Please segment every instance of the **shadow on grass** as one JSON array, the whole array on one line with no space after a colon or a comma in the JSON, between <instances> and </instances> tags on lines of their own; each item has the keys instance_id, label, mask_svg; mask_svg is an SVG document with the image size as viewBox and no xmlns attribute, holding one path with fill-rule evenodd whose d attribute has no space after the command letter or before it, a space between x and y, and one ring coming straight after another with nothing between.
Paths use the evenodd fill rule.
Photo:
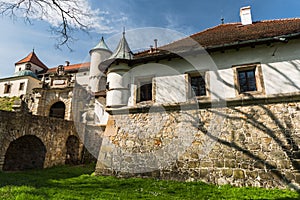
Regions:
<instances>
[{"instance_id":1,"label":"shadow on grass","mask_svg":"<svg viewBox=\"0 0 300 200\"><path fill-rule=\"evenodd\" d=\"M0 172L0 185L1 187L5 186L10 185L18 186L27 185L35 187L39 187L48 186L52 179L53 180L68 179L70 178L77 177L84 174L90 174L94 172L95 166L93 165L82 165L80 166L60 166L42 170L31 170L12 172Z\"/></svg>"},{"instance_id":2,"label":"shadow on grass","mask_svg":"<svg viewBox=\"0 0 300 200\"><path fill-rule=\"evenodd\" d=\"M69 166L55 167L50 169L19 172L0 172L0 199L90 199L179 199L277 199L297 199L297 193L287 190L268 190L261 188L238 188L227 185L223 186L217 186L208 184L201 182L186 182L166 181L150 179L134 178L119 178L107 176L95 176L91 175L94 170L94 165L86 166Z\"/></svg>"}]
</instances>

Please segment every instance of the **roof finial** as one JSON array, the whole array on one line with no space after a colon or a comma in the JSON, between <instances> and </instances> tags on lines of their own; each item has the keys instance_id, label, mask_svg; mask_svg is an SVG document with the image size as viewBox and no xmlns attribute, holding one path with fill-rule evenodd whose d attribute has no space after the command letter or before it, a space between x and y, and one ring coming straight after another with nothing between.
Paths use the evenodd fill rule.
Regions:
<instances>
[{"instance_id":1,"label":"roof finial","mask_svg":"<svg viewBox=\"0 0 300 200\"><path fill-rule=\"evenodd\" d=\"M123 36L125 36L125 27L123 27Z\"/></svg>"},{"instance_id":2,"label":"roof finial","mask_svg":"<svg viewBox=\"0 0 300 200\"><path fill-rule=\"evenodd\" d=\"M34 53L34 46L32 52Z\"/></svg>"},{"instance_id":3,"label":"roof finial","mask_svg":"<svg viewBox=\"0 0 300 200\"><path fill-rule=\"evenodd\" d=\"M221 24L224 24L224 17L221 17Z\"/></svg>"}]
</instances>

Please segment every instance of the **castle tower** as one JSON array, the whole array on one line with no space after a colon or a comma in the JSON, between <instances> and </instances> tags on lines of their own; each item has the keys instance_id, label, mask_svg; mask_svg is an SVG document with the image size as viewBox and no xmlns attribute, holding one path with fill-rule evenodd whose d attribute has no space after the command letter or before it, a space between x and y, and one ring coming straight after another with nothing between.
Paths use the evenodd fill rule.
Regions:
<instances>
[{"instance_id":1,"label":"castle tower","mask_svg":"<svg viewBox=\"0 0 300 200\"><path fill-rule=\"evenodd\" d=\"M119 64L111 64L107 71L107 84L108 88L106 99L106 105L109 107L117 107L126 106L128 103L129 92L130 78L129 74L127 73L130 69L130 67L126 64L121 63ZM130 49L126 39L125 36L125 32L123 32L123 36L120 41L114 53L113 54L110 58L111 59L125 59L129 60L133 58L133 55Z\"/></svg>"},{"instance_id":2,"label":"castle tower","mask_svg":"<svg viewBox=\"0 0 300 200\"><path fill-rule=\"evenodd\" d=\"M109 58L112 54L112 53L106 44L103 37L102 37L99 43L93 48L89 52L91 57L90 70L89 81L89 85L91 92L96 93L100 91L100 78L102 77L104 78L103 74L100 69L99 67L100 63ZM105 84L104 87L105 89Z\"/></svg>"}]
</instances>

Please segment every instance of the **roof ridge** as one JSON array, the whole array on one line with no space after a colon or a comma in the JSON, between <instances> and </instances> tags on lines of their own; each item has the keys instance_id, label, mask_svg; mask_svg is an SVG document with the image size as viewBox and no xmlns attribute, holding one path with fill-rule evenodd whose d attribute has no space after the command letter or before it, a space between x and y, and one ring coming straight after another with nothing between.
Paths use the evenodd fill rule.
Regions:
<instances>
[{"instance_id":1,"label":"roof ridge","mask_svg":"<svg viewBox=\"0 0 300 200\"><path fill-rule=\"evenodd\" d=\"M285 18L273 19L269 19L256 21L253 23L258 22L269 22L280 21L295 20L300 20L300 17L296 17L292 18Z\"/></svg>"},{"instance_id":2,"label":"roof ridge","mask_svg":"<svg viewBox=\"0 0 300 200\"><path fill-rule=\"evenodd\" d=\"M208 28L205 29L190 35L187 37L191 37L200 34L198 33L202 33L216 28L221 26L234 25L241 25L241 22L230 22L228 23L215 25L215 26ZM296 20L300 20L300 17L294 17L296 18L291 18L275 19L271 19L263 20L253 21L253 24L261 22L270 22L281 21Z\"/></svg>"},{"instance_id":3,"label":"roof ridge","mask_svg":"<svg viewBox=\"0 0 300 200\"><path fill-rule=\"evenodd\" d=\"M85 68L89 67L90 62L83 62L81 63L71 64L67 66L63 66L65 67L65 70L69 70L69 68L71 68L75 67L73 70L76 69ZM51 72L56 70L58 66L50 68L49 68L47 72L51 71L49 72ZM77 65L79 67L76 67Z\"/></svg>"}]
</instances>

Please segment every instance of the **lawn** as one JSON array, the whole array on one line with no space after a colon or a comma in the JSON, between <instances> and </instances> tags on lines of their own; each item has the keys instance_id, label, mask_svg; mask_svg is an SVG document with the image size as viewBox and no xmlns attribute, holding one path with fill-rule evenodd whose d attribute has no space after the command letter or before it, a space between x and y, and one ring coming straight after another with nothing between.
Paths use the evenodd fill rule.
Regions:
<instances>
[{"instance_id":1,"label":"lawn","mask_svg":"<svg viewBox=\"0 0 300 200\"><path fill-rule=\"evenodd\" d=\"M198 182L187 182L163 181L151 179L132 178L126 179L120 179L113 177L93 176L94 165L87 166L79 166L73 167L67 166L55 167L50 169L21 172L0 172L0 199L38 199L36 200L45 199L169 199L243 199L298 199L298 193L288 190L276 190L278 189L269 190L258 188L239 188L228 186L216 186Z\"/></svg>"}]
</instances>

